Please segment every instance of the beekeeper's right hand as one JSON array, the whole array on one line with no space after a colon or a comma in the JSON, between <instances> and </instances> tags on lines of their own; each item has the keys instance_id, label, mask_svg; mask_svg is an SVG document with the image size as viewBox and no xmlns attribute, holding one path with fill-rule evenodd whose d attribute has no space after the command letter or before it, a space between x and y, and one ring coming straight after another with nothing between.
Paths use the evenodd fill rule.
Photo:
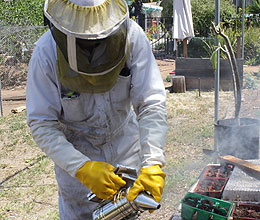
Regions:
<instances>
[{"instance_id":1,"label":"beekeeper's right hand","mask_svg":"<svg viewBox=\"0 0 260 220\"><path fill-rule=\"evenodd\" d=\"M127 183L126 182L113 172L114 167L111 165L105 162L99 161L87 161L82 167L78 169L76 173L76 177L80 180L80 182L86 186L94 193L100 198L105 200L112 199L113 195L123 186Z\"/></svg>"}]
</instances>

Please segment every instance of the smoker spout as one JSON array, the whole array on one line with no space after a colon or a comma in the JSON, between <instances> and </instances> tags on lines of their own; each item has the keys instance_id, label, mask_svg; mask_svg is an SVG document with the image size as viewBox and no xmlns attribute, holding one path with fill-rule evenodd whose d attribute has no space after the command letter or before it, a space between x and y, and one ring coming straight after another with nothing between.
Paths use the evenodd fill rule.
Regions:
<instances>
[{"instance_id":1,"label":"smoker spout","mask_svg":"<svg viewBox=\"0 0 260 220\"><path fill-rule=\"evenodd\" d=\"M160 204L157 202L150 196L145 193L142 193L137 196L137 197L134 201L134 202L139 209L142 208L140 209L147 210L154 209L158 209L160 208Z\"/></svg>"}]
</instances>

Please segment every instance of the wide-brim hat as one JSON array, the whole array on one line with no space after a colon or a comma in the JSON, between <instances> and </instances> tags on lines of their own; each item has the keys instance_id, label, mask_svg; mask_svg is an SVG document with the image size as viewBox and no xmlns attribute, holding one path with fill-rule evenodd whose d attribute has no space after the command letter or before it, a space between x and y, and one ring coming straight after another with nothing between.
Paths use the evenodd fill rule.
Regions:
<instances>
[{"instance_id":1,"label":"wide-brim hat","mask_svg":"<svg viewBox=\"0 0 260 220\"><path fill-rule=\"evenodd\" d=\"M44 8L44 13L49 21L51 32L57 46L57 72L60 82L68 88L78 92L88 92L95 93L107 91L114 86L117 81L118 76L125 64L129 52L128 43L128 24L129 18L128 7L125 0L46 0Z\"/></svg>"},{"instance_id":2,"label":"wide-brim hat","mask_svg":"<svg viewBox=\"0 0 260 220\"><path fill-rule=\"evenodd\" d=\"M126 22L127 18L129 17L128 12L128 8L127 4L125 0L46 0L44 7L44 13L48 20L57 28L65 34L84 39L100 39L104 38L108 36L115 31L120 27L122 23Z\"/></svg>"}]
</instances>

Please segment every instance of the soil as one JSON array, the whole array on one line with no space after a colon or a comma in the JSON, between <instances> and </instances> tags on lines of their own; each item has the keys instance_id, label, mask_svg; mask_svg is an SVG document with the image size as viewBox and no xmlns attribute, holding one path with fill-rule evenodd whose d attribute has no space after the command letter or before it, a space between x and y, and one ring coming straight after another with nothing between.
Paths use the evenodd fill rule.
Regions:
<instances>
[{"instance_id":1,"label":"soil","mask_svg":"<svg viewBox=\"0 0 260 220\"><path fill-rule=\"evenodd\" d=\"M216 166L212 166L208 168L206 172L206 175L204 176L209 177L222 177L223 179L223 174L220 173L220 168L218 166L214 167Z\"/></svg>"},{"instance_id":2,"label":"soil","mask_svg":"<svg viewBox=\"0 0 260 220\"><path fill-rule=\"evenodd\" d=\"M226 181L226 179L215 178L209 179L211 178L202 178L198 185L198 186L195 191L196 192L215 192L222 191L222 189Z\"/></svg>"},{"instance_id":3,"label":"soil","mask_svg":"<svg viewBox=\"0 0 260 220\"><path fill-rule=\"evenodd\" d=\"M231 165L229 165L224 167L216 166L209 166L205 172L205 175L203 176L212 178L214 177L221 178L225 178L229 177L233 169L233 166Z\"/></svg>"},{"instance_id":4,"label":"soil","mask_svg":"<svg viewBox=\"0 0 260 220\"><path fill-rule=\"evenodd\" d=\"M259 206L253 205L248 205L242 204L244 205L240 204L242 205L236 206L233 216L236 217L240 217L256 219L260 219L260 206L258 205Z\"/></svg>"},{"instance_id":5,"label":"soil","mask_svg":"<svg viewBox=\"0 0 260 220\"><path fill-rule=\"evenodd\" d=\"M214 208L214 213L215 213L222 216L227 216L228 210L224 207L222 207L218 206Z\"/></svg>"},{"instance_id":6,"label":"soil","mask_svg":"<svg viewBox=\"0 0 260 220\"><path fill-rule=\"evenodd\" d=\"M6 116L11 113L13 109L26 105L25 97L26 93L26 87L24 86L17 88L6 89L2 89L1 94L2 92L3 108L3 115Z\"/></svg>"}]
</instances>

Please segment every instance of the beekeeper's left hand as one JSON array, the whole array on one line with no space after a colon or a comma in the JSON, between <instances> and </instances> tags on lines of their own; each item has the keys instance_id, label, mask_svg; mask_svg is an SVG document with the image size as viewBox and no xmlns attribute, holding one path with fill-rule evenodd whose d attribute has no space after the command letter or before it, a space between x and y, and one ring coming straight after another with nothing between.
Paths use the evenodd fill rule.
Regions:
<instances>
[{"instance_id":1,"label":"beekeeper's left hand","mask_svg":"<svg viewBox=\"0 0 260 220\"><path fill-rule=\"evenodd\" d=\"M127 195L127 200L129 201L133 201L138 195L141 191L149 191L152 195L155 201L160 202L161 200L161 196L163 191L164 185L164 180L166 175L161 169L159 165L152 165L154 166L145 167L140 170L140 173L137 179L134 183L132 187L130 189Z\"/></svg>"}]
</instances>

